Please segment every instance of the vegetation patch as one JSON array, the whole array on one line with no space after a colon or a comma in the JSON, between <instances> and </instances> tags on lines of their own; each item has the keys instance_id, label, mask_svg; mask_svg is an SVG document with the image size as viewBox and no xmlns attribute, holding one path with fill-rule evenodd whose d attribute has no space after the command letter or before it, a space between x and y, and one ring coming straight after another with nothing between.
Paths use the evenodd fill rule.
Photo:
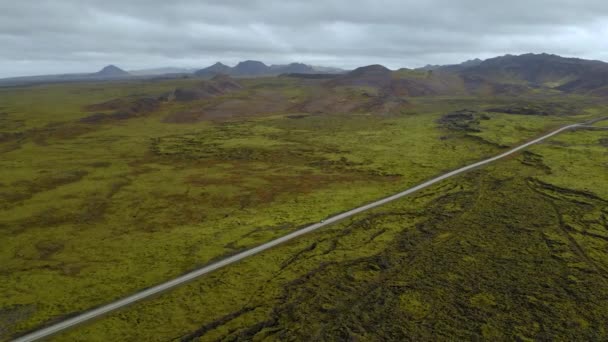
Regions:
<instances>
[{"instance_id":1,"label":"vegetation patch","mask_svg":"<svg viewBox=\"0 0 608 342\"><path fill-rule=\"evenodd\" d=\"M576 105L551 102L545 102L543 103L535 103L515 104L507 106L489 108L485 111L491 112L522 115L536 115L540 116L561 115L572 115L579 109Z\"/></svg>"},{"instance_id":2,"label":"vegetation patch","mask_svg":"<svg viewBox=\"0 0 608 342\"><path fill-rule=\"evenodd\" d=\"M202 99L175 102L174 90L200 87L199 79L66 84L0 89L2 136L0 147L0 275L0 332L5 340L69 314L80 312L161 282L228 255L284 235L301 227L402 190L442 173L488 157L556 127L600 116L601 106L566 96L560 101L576 103L585 109L580 116L553 116L488 113L483 109L534 100L533 98L405 97L400 91L362 84L328 85L322 80L282 77L238 80L241 89ZM559 135L523 154L440 184L403 200L363 214L221 270L167 294L139 304L56 338L69 340L244 339L364 340L504 337L548 339L603 339L600 323L605 321L605 310L589 303L602 302L601 282L605 261L605 148L598 143L606 131L579 131ZM202 113L177 125L165 121L173 113ZM442 76L431 76L421 89L440 89ZM382 70L369 81L385 82ZM82 122L98 113L97 124ZM569 321L567 329L557 324L558 319ZM388 84L408 85L391 77ZM135 119L119 120L120 111Z\"/></svg>"},{"instance_id":3,"label":"vegetation patch","mask_svg":"<svg viewBox=\"0 0 608 342\"><path fill-rule=\"evenodd\" d=\"M481 131L479 127L480 120L488 120L491 118L486 115L473 110L464 109L462 110L454 111L444 115L436 121L441 125L446 128L451 130L469 132L479 132Z\"/></svg>"}]
</instances>

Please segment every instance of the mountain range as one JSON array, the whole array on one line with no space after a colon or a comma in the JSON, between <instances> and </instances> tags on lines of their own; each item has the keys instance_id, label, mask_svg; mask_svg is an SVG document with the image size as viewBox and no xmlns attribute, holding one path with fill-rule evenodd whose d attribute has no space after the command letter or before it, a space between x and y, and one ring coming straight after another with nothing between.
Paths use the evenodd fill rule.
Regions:
<instances>
[{"instance_id":1,"label":"mountain range","mask_svg":"<svg viewBox=\"0 0 608 342\"><path fill-rule=\"evenodd\" d=\"M259 61L249 60L243 61L232 67L219 62L207 67L194 71L190 69L168 68L141 70L130 73L111 64L96 73L34 76L0 79L0 85L13 85L56 82L101 81L106 80L187 77L211 78L217 75L228 75L234 77L248 77L290 75L294 77L319 78L331 78L327 85L358 86L373 86L400 96L465 94L492 95L515 95L541 88L565 92L607 96L608 92L608 62L563 57L544 53L539 54L507 55L484 60L474 59L459 64L445 65L428 65L422 68L414 69L404 68L392 71L380 65L375 65L359 68L349 72L338 68L317 67L299 63L294 63L283 65L267 65Z\"/></svg>"},{"instance_id":2,"label":"mountain range","mask_svg":"<svg viewBox=\"0 0 608 342\"><path fill-rule=\"evenodd\" d=\"M332 86L370 86L379 89L384 93L399 96L469 95L516 95L533 92L537 89L560 92L608 96L608 62L563 57L547 54L524 54L519 56L509 55L482 60L475 59L460 64L439 66L428 65L422 68L392 71L380 65L373 65L356 69L351 72L333 79L328 84Z\"/></svg>"},{"instance_id":3,"label":"mountain range","mask_svg":"<svg viewBox=\"0 0 608 342\"><path fill-rule=\"evenodd\" d=\"M272 76L295 73L300 74L333 73L342 73L346 71L338 68L316 67L300 63L293 63L285 65L271 65L269 66L260 61L248 60L240 62L235 67L230 67L220 62L218 62L213 65L194 72L195 75L203 77L210 77L219 74L223 74L240 77L249 76Z\"/></svg>"},{"instance_id":4,"label":"mountain range","mask_svg":"<svg viewBox=\"0 0 608 342\"><path fill-rule=\"evenodd\" d=\"M171 74L190 74L196 71L197 69L190 68L170 67L163 67L159 68L141 69L135 70L131 70L127 71L132 75L139 76L155 76Z\"/></svg>"},{"instance_id":5,"label":"mountain range","mask_svg":"<svg viewBox=\"0 0 608 342\"><path fill-rule=\"evenodd\" d=\"M58 74L59 75L49 75L29 76L8 78L0 79L0 85L10 86L17 85L24 85L42 83L72 82L87 81L99 81L112 80L127 79L135 76L113 65L109 65L96 72L92 73Z\"/></svg>"},{"instance_id":6,"label":"mountain range","mask_svg":"<svg viewBox=\"0 0 608 342\"><path fill-rule=\"evenodd\" d=\"M347 71L339 68L329 67L312 66L300 63L293 63L285 65L272 65L268 66L261 61L247 60L239 63L233 67L228 66L219 62L211 66L201 69L192 69L171 67L135 70L128 72L114 65L109 65L97 72L91 73L83 73L48 75L15 77L0 79L0 85L7 86L23 85L41 83L71 82L88 81L97 81L123 79L154 78L162 77L169 78L174 77L193 76L209 78L219 74L223 74L238 77L275 76L288 73L310 74L343 73Z\"/></svg>"}]
</instances>

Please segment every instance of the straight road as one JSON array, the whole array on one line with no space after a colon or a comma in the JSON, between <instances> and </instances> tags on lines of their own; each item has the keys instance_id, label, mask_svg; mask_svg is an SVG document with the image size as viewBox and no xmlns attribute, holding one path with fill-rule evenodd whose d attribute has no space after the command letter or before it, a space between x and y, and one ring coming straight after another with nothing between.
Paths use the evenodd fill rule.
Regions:
<instances>
[{"instance_id":1,"label":"straight road","mask_svg":"<svg viewBox=\"0 0 608 342\"><path fill-rule=\"evenodd\" d=\"M560 133L564 131L576 128L580 128L608 118L602 118L587 122L565 126L496 156L469 165L444 174L401 192L368 204L331 217L323 221L303 228L284 236L198 269L174 279L141 291L129 296L83 313L76 316L17 338L14 342L28 342L38 340L101 316L118 309L186 283L194 279L218 269L259 253L305 234L376 207L386 204L423 189L441 181L487 164L508 156Z\"/></svg>"}]
</instances>

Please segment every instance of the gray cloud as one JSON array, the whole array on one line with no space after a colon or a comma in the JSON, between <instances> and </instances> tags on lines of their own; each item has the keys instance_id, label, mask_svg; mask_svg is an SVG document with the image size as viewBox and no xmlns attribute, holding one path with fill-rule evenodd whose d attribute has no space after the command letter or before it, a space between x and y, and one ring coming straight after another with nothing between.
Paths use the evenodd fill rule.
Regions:
<instances>
[{"instance_id":1,"label":"gray cloud","mask_svg":"<svg viewBox=\"0 0 608 342\"><path fill-rule=\"evenodd\" d=\"M279 0L171 0L103 0L26 0L16 1L0 0L0 77L35 74L92 71L112 63L127 69L168 66L204 67L219 60L232 64L244 59L257 59L269 63L301 62L350 68L378 62L393 68L419 66L428 63L455 63L469 58L486 57L508 53L544 52L598 59L608 59L608 3L604 0L514 0L501 2L482 0L402 0L368 1L346 0L315 0L301 1Z\"/></svg>"}]
</instances>

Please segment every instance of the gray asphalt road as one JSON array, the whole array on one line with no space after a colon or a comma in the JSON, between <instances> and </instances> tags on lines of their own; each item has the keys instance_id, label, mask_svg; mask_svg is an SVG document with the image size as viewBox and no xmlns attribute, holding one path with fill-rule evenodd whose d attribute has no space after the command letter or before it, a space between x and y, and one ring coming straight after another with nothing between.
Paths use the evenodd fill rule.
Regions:
<instances>
[{"instance_id":1,"label":"gray asphalt road","mask_svg":"<svg viewBox=\"0 0 608 342\"><path fill-rule=\"evenodd\" d=\"M17 338L14 342L28 342L40 339L101 316L133 303L183 284L208 273L291 240L320 228L398 199L428 187L441 181L503 158L567 130L595 123L600 120L593 120L588 122L566 126L498 155L444 174L406 190L385 198L326 219L322 222L311 225L251 249L242 252L171 280L144 290L119 300L88 311L76 316Z\"/></svg>"}]
</instances>

